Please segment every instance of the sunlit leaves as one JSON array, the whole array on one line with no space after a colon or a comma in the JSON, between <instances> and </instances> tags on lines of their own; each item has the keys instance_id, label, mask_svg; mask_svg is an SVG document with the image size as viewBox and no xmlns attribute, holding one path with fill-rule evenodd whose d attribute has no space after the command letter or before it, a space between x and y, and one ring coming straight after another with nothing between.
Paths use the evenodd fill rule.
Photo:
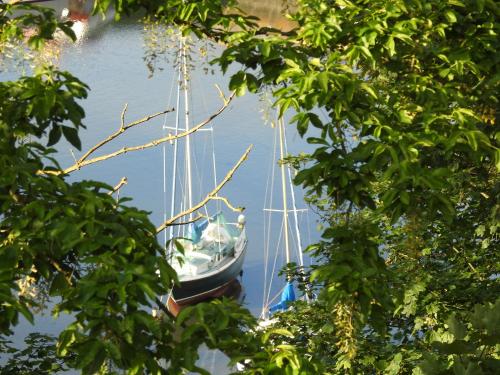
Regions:
<instances>
[{"instance_id":1,"label":"sunlit leaves","mask_svg":"<svg viewBox=\"0 0 500 375\"><path fill-rule=\"evenodd\" d=\"M55 33L59 30L74 40L76 39L75 35L71 28L72 22L68 21L61 21L57 18L53 9L30 4L12 3L2 3L0 6L0 43L12 41L16 43L24 37L24 32L27 30L33 31L27 40L28 45L32 48L39 49L43 47L45 42L54 38Z\"/></svg>"},{"instance_id":2,"label":"sunlit leaves","mask_svg":"<svg viewBox=\"0 0 500 375\"><path fill-rule=\"evenodd\" d=\"M243 95L247 89L251 92L256 92L259 87L259 83L257 79L254 75L242 71L231 77L229 85L230 90L234 90L238 96Z\"/></svg>"},{"instance_id":3,"label":"sunlit leaves","mask_svg":"<svg viewBox=\"0 0 500 375\"><path fill-rule=\"evenodd\" d=\"M284 37L295 50L273 65L279 70L275 94L281 115L290 107L296 112L292 119L300 134L316 147L306 167L299 171L294 181L309 189L309 199L322 207L328 207L331 227L325 230L322 245L315 248L315 255L323 261L313 272L314 281L323 286L321 297L335 305L341 301L351 301L355 315L383 327L384 311L391 308L383 291L394 275L380 282L387 267L394 268L409 285L391 285L395 312L403 316L400 326L410 331L413 317L415 321L415 332L424 332L446 317L429 277L447 290L442 297L459 306L458 291L466 285L476 291L490 274L486 259L474 254L491 249L490 238L473 240L474 220L492 220L477 216L484 202L474 186L484 191L494 189L492 183L498 175L498 140L489 124L498 102L498 82L493 78L495 69L492 56L498 56L498 23L492 3L454 2L371 2L369 8L362 2L338 2L330 4L317 0L304 0L293 16L298 28ZM396 373L403 368L412 368L423 355L416 351L402 355L392 355L385 364L363 358L359 363L377 363L377 368ZM397 258L397 251L386 264L377 258L394 244L398 243L397 249L409 258ZM358 210L372 211L366 224L360 228L354 223L366 214ZM242 52L231 45L222 64ZM337 366L352 366L351 358L339 356ZM388 228L379 232L368 230L375 223ZM320 120L310 114L319 108L324 113ZM427 369L445 369L429 360ZM247 39L240 47L246 51L252 51ZM404 278L404 272L415 273L420 278ZM466 182L468 173L475 176L474 183ZM484 291L481 298L491 298L492 294ZM316 134L311 124L320 129L320 135ZM266 44L265 55L273 48ZM250 65L255 70L255 54ZM495 216L493 207L487 217ZM430 267L432 277L424 274ZM419 258L420 250L425 258Z\"/></svg>"},{"instance_id":4,"label":"sunlit leaves","mask_svg":"<svg viewBox=\"0 0 500 375\"><path fill-rule=\"evenodd\" d=\"M15 125L13 131L20 136L34 135L39 137L48 131L48 146L53 145L58 142L62 134L74 146L78 148L81 146L77 131L78 127L83 127L84 112L81 106L77 103L77 99L86 98L88 87L69 73L57 71L52 68L41 68L33 77L22 77L18 82L1 82L0 87L0 94L2 114L0 121L13 121ZM73 127L62 125L65 121L72 121Z\"/></svg>"},{"instance_id":5,"label":"sunlit leaves","mask_svg":"<svg viewBox=\"0 0 500 375\"><path fill-rule=\"evenodd\" d=\"M171 319L154 320L147 312L158 294L165 294L175 278L145 214L113 200L106 193L111 188L94 183L69 184L63 179L36 175L42 164L49 162L49 151L37 144L18 144L27 136L48 136L50 145L64 137L76 148L84 114L75 99L85 98L87 87L69 74L50 70L0 86L0 113L2 240L0 329L6 333L22 313L29 319L34 300L16 283L20 280L46 281L47 292L62 299L55 312L74 312L76 322L60 336L60 355L78 354L77 366L87 373L97 372L106 359L131 373L159 372L157 359L169 359L172 371L202 371L195 366L198 345L222 348L233 360L248 361L248 373L321 373L320 362L331 372L437 373L451 370L458 374L494 372L498 362L498 301L498 174L500 155L496 126L498 107L498 9L492 1L345 1L301 0L291 12L297 27L288 32L252 29L252 19L227 10L223 1L171 1L167 2L97 1L95 11L103 14L114 3L117 17L142 9L159 20L179 26L184 34L191 33L224 42L226 49L216 61L225 73L233 62L241 63L229 84L239 94L258 91L264 85L271 85L282 117L287 110L295 111L291 121L314 148L310 155L289 159L302 167L294 181L309 190L308 200L319 207L325 223L322 241L309 249L319 262L311 272L321 296L314 308L300 304L280 322L282 329L266 335L249 329L256 322L243 310L227 302L196 306L181 314L174 329ZM40 28L28 42L37 48L57 29L68 30L43 11L40 17L29 15L10 24L2 17L2 38L22 38L22 23ZM173 330L184 330L173 345Z\"/></svg>"}]
</instances>

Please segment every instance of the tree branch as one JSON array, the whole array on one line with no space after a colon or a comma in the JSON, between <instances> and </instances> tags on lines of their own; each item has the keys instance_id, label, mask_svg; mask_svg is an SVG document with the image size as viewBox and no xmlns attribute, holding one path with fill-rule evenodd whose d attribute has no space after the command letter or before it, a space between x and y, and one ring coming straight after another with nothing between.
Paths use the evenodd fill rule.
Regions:
<instances>
[{"instance_id":1,"label":"tree branch","mask_svg":"<svg viewBox=\"0 0 500 375\"><path fill-rule=\"evenodd\" d=\"M168 109L145 117L139 120L133 122L127 125L126 126L124 122L125 114L129 104L125 104L124 108L121 115L121 125L119 129L114 133L109 136L104 140L98 143L87 151L74 165L80 165L93 153L98 149L104 145L108 143L119 136L124 132L129 129L133 127L149 121L150 120L164 114L172 112L175 110L174 108Z\"/></svg>"},{"instance_id":2,"label":"tree branch","mask_svg":"<svg viewBox=\"0 0 500 375\"><path fill-rule=\"evenodd\" d=\"M224 111L229 105L235 95L234 90L227 99L223 96L223 105L213 114L202 122L186 131L183 132L176 135L169 134L169 135L138 146L128 147L124 147L114 152L98 157L87 159L89 155L103 145L109 142L131 127L137 125L161 114L161 113L154 114L132 123L126 126L120 127L120 129L106 139L95 146L90 150L75 164L61 171L51 170L40 170L36 173L40 175L46 174L57 175L68 174L85 166L113 158L120 155L130 152L138 151L157 146L161 144L185 137L195 132L212 121ZM124 116L122 112L122 118Z\"/></svg>"},{"instance_id":3,"label":"tree branch","mask_svg":"<svg viewBox=\"0 0 500 375\"><path fill-rule=\"evenodd\" d=\"M171 223L170 226L177 226L186 225L197 221L203 218L208 218L208 216L204 215L198 213L198 215L192 219L191 220L183 221L184 222Z\"/></svg>"},{"instance_id":4,"label":"tree branch","mask_svg":"<svg viewBox=\"0 0 500 375\"><path fill-rule=\"evenodd\" d=\"M227 198L223 197L216 196L211 198L213 200L220 200L224 202L229 209L236 212L242 212L244 209L244 207L235 207L231 205Z\"/></svg>"},{"instance_id":5,"label":"tree branch","mask_svg":"<svg viewBox=\"0 0 500 375\"><path fill-rule=\"evenodd\" d=\"M218 192L232 177L235 172L239 167L247 158L249 153L254 145L250 145L245 152L240 158L233 168L229 171L221 182L201 201L194 206L188 209L177 214L173 217L167 220L157 228L157 234L163 230L174 223L177 220L182 217L194 212L202 207L211 200L219 200L217 199L225 200L225 198L217 197Z\"/></svg>"},{"instance_id":6,"label":"tree branch","mask_svg":"<svg viewBox=\"0 0 500 375\"><path fill-rule=\"evenodd\" d=\"M117 191L124 185L128 182L126 177L122 177L122 178L118 184L112 190L108 192L108 195L111 195Z\"/></svg>"}]
</instances>

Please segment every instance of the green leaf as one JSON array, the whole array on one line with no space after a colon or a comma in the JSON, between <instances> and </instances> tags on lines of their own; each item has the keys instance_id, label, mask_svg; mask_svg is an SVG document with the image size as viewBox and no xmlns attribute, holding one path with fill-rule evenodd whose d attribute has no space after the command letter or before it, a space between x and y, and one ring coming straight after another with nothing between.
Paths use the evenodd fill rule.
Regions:
<instances>
[{"instance_id":1,"label":"green leaf","mask_svg":"<svg viewBox=\"0 0 500 375\"><path fill-rule=\"evenodd\" d=\"M267 331L265 333L262 338L263 342L265 342L269 341L270 337L273 335L279 335L291 338L295 337L294 336L290 331L285 329L279 328L275 328Z\"/></svg>"},{"instance_id":2,"label":"green leaf","mask_svg":"<svg viewBox=\"0 0 500 375\"><path fill-rule=\"evenodd\" d=\"M405 205L409 205L410 203L410 197L408 193L408 192L403 190L403 191L400 192L400 198L401 202L405 204Z\"/></svg>"},{"instance_id":3,"label":"green leaf","mask_svg":"<svg viewBox=\"0 0 500 375\"><path fill-rule=\"evenodd\" d=\"M455 13L451 10L446 10L444 14L449 23L456 23L457 21L457 19Z\"/></svg>"},{"instance_id":4,"label":"green leaf","mask_svg":"<svg viewBox=\"0 0 500 375\"><path fill-rule=\"evenodd\" d=\"M102 343L98 340L94 339L90 339L78 349L79 356L78 359L77 366L82 369L92 363L96 360L97 353L102 349Z\"/></svg>"},{"instance_id":5,"label":"green leaf","mask_svg":"<svg viewBox=\"0 0 500 375\"><path fill-rule=\"evenodd\" d=\"M454 336L456 340L463 340L465 337L467 333L467 329L465 325L463 324L457 319L455 314L453 314L448 318L447 322L450 331Z\"/></svg>"},{"instance_id":6,"label":"green leaf","mask_svg":"<svg viewBox=\"0 0 500 375\"><path fill-rule=\"evenodd\" d=\"M321 89L326 93L328 92L328 83L329 79L328 74L327 72L322 72L317 75L317 80Z\"/></svg>"},{"instance_id":7,"label":"green leaf","mask_svg":"<svg viewBox=\"0 0 500 375\"><path fill-rule=\"evenodd\" d=\"M229 87L230 90L236 91L237 95L239 96L244 94L245 90L245 74L243 71L239 71L239 72L232 76L230 80Z\"/></svg>"},{"instance_id":8,"label":"green leaf","mask_svg":"<svg viewBox=\"0 0 500 375\"><path fill-rule=\"evenodd\" d=\"M263 41L259 46L259 48L263 56L267 58L268 56L269 58L271 47L271 43L266 41Z\"/></svg>"},{"instance_id":9,"label":"green leaf","mask_svg":"<svg viewBox=\"0 0 500 375\"><path fill-rule=\"evenodd\" d=\"M389 56L394 56L396 52L395 49L395 45L394 38L392 37L388 37L387 41L385 45L385 47L388 51L389 52Z\"/></svg>"},{"instance_id":10,"label":"green leaf","mask_svg":"<svg viewBox=\"0 0 500 375\"><path fill-rule=\"evenodd\" d=\"M447 355L450 354L464 354L473 353L476 349L475 345L463 340L456 340L451 343L435 342L432 343L433 347L440 351L442 353Z\"/></svg>"},{"instance_id":11,"label":"green leaf","mask_svg":"<svg viewBox=\"0 0 500 375\"><path fill-rule=\"evenodd\" d=\"M79 150L81 150L81 143L80 138L79 138L77 129L71 127L63 126L62 127L62 131L67 141Z\"/></svg>"},{"instance_id":12,"label":"green leaf","mask_svg":"<svg viewBox=\"0 0 500 375\"><path fill-rule=\"evenodd\" d=\"M60 139L62 134L61 127L56 125L54 125L49 133L48 141L47 146L49 146L49 147L57 143Z\"/></svg>"},{"instance_id":13,"label":"green leaf","mask_svg":"<svg viewBox=\"0 0 500 375\"><path fill-rule=\"evenodd\" d=\"M57 355L64 357L68 352L68 350L72 343L75 342L76 338L75 331L72 329L66 329L60 334L57 345Z\"/></svg>"},{"instance_id":14,"label":"green leaf","mask_svg":"<svg viewBox=\"0 0 500 375\"><path fill-rule=\"evenodd\" d=\"M403 110L399 110L398 113L398 117L400 122L404 124L411 124L413 120L413 118L409 115L408 111Z\"/></svg>"},{"instance_id":15,"label":"green leaf","mask_svg":"<svg viewBox=\"0 0 500 375\"><path fill-rule=\"evenodd\" d=\"M54 278L51 284L49 291L49 295L52 296L61 295L62 292L70 286L70 285L67 280L65 275L63 273L59 272Z\"/></svg>"},{"instance_id":16,"label":"green leaf","mask_svg":"<svg viewBox=\"0 0 500 375\"><path fill-rule=\"evenodd\" d=\"M32 324L34 323L34 317L32 313L24 303L20 302L21 303L18 303L16 307L19 312L26 318L26 320Z\"/></svg>"},{"instance_id":17,"label":"green leaf","mask_svg":"<svg viewBox=\"0 0 500 375\"><path fill-rule=\"evenodd\" d=\"M367 84L366 83L362 83L360 86L363 90L367 92L369 95L375 99L378 99L378 97L373 88Z\"/></svg>"}]
</instances>

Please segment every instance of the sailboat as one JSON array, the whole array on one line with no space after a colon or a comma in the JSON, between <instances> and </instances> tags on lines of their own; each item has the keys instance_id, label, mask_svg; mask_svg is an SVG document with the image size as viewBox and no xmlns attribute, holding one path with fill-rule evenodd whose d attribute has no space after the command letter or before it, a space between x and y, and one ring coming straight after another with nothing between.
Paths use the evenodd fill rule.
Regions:
<instances>
[{"instance_id":1,"label":"sailboat","mask_svg":"<svg viewBox=\"0 0 500 375\"><path fill-rule=\"evenodd\" d=\"M299 227L299 223L298 212L308 211L305 209L297 209L295 193L293 188L292 177L292 168L288 166L283 162L280 162L280 171L282 207L278 209L270 208L264 208L264 211L270 214L279 212L282 216L282 235L280 235L279 242L283 239L283 248L285 256L285 264L296 263L303 271L304 265L303 248L301 234ZM270 238L277 233L271 230L271 220L269 216L268 223L268 227L266 236L267 242L266 246L265 267L266 271L264 281L264 291L261 318L261 323L265 326L266 322L270 322L269 315L276 312L287 310L291 302L295 301L296 297L292 278L286 274L286 280L280 280L285 283L280 292L272 299L270 295L274 276L272 273L269 278L267 272L271 252L269 251L270 243ZM281 161L288 155L286 136L286 131L283 118L277 119L277 140L275 140L275 150L278 143L279 145L279 157ZM276 248L273 269L273 273L276 269L276 263L279 253L280 243ZM274 188L274 173L271 186L271 196ZM295 244L295 252L292 251L292 239ZM266 204L273 205L272 198ZM273 166L278 164L277 160L273 160ZM308 301L309 297L307 294L303 297Z\"/></svg>"},{"instance_id":2,"label":"sailboat","mask_svg":"<svg viewBox=\"0 0 500 375\"><path fill-rule=\"evenodd\" d=\"M169 261L177 273L180 283L174 286L170 294L167 306L175 314L182 306L234 292L236 279L240 275L247 248L247 241L244 215L239 215L235 223L228 222L220 209L211 215L207 208L202 219L191 212L185 218L186 225L171 226L169 233L165 232L165 243L169 243L168 247ZM177 210L188 211L194 207L192 146L190 134L181 140L175 140L173 145L172 182L170 200L170 217L173 217ZM183 97L183 126L182 128L178 110L175 128L169 128L164 123L164 128L175 133L190 131L190 106L189 99L190 81L188 77L188 61L185 40L182 36L179 45L179 59L177 101L177 109ZM166 154L164 149L164 191L166 195ZM182 142L184 147L183 152L183 163L178 162ZM204 189L210 183L202 181L201 185ZM215 160L213 160L214 180L216 180L215 167ZM167 216L167 203L164 207L164 218ZM178 250L176 245L182 246L182 251ZM178 165L183 167L183 171L179 171ZM207 129L213 133L213 129Z\"/></svg>"}]
</instances>

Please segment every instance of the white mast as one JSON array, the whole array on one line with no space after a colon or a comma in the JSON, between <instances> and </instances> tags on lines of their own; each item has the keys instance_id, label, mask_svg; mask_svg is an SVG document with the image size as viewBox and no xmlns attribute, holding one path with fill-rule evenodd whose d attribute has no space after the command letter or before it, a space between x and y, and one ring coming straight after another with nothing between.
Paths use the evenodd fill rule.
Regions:
<instances>
[{"instance_id":1,"label":"white mast","mask_svg":"<svg viewBox=\"0 0 500 375\"><path fill-rule=\"evenodd\" d=\"M177 167L178 145L178 141L176 138L174 141L173 165L172 178L172 188L170 210L170 217L174 217L175 213L176 192L177 178ZM179 110L180 104L181 77L182 72L179 68L178 79L177 95L176 104L176 110L175 135L178 136L179 122L179 118L180 114ZM179 42L179 59L182 65L182 49L183 45L182 38ZM171 239L173 238L173 234L174 226L170 226L169 237ZM166 236L166 230L165 233Z\"/></svg>"},{"instance_id":2,"label":"white mast","mask_svg":"<svg viewBox=\"0 0 500 375\"><path fill-rule=\"evenodd\" d=\"M288 217L287 198L287 194L285 174L285 165L282 161L281 166L282 191L283 201L283 212L284 234L285 250L286 260L286 264L290 263L290 250L289 246L288 225ZM285 156L284 153L284 121L280 118L278 121L279 135L280 155L280 159L283 160Z\"/></svg>"},{"instance_id":3,"label":"white mast","mask_svg":"<svg viewBox=\"0 0 500 375\"><path fill-rule=\"evenodd\" d=\"M182 43L181 47L182 53L182 58L181 60L183 76L184 96L185 122L185 131L189 131L189 115L188 80L187 66L186 47L184 37L182 37ZM193 206L192 201L192 183L191 160L191 156L190 137L188 134L185 138L186 177L187 191L187 210ZM192 218L192 213L189 214L189 220L193 219Z\"/></svg>"}]
</instances>

